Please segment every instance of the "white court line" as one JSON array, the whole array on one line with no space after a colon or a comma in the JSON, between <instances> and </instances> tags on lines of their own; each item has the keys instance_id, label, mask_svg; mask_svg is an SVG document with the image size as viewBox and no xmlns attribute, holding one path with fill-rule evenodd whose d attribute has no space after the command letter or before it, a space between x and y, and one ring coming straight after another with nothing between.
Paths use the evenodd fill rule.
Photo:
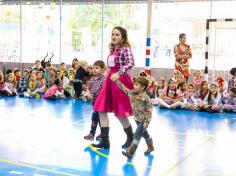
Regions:
<instances>
[{"instance_id":1,"label":"white court line","mask_svg":"<svg viewBox=\"0 0 236 176\"><path fill-rule=\"evenodd\" d=\"M89 119L84 119L80 120L71 122L74 124L81 124L81 122L83 122Z\"/></svg>"},{"instance_id":2,"label":"white court line","mask_svg":"<svg viewBox=\"0 0 236 176\"><path fill-rule=\"evenodd\" d=\"M24 173L22 172L15 171L11 171L8 173L13 174L22 175Z\"/></svg>"}]
</instances>

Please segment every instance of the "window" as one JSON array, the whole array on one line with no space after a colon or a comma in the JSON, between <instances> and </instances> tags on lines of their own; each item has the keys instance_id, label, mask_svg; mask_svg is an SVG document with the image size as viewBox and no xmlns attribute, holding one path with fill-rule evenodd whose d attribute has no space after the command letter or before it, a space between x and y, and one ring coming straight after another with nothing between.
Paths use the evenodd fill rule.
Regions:
<instances>
[{"instance_id":1,"label":"window","mask_svg":"<svg viewBox=\"0 0 236 176\"><path fill-rule=\"evenodd\" d=\"M7 5L1 4L0 7L0 39L1 37L0 44L0 62L20 62L20 6L18 5Z\"/></svg>"},{"instance_id":2,"label":"window","mask_svg":"<svg viewBox=\"0 0 236 176\"><path fill-rule=\"evenodd\" d=\"M52 63L59 63L60 55L59 57L60 35L60 12L58 3L54 3L44 4L45 3L31 4L26 4L22 5L22 44L23 62L33 62L36 60L42 60L46 55L46 53L49 53L48 60L52 53L55 55L52 59Z\"/></svg>"}]
</instances>

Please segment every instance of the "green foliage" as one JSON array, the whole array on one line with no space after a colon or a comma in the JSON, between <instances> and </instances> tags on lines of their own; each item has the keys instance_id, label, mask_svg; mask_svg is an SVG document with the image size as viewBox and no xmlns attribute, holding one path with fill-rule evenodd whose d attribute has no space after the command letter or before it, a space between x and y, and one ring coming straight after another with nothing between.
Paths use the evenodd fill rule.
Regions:
<instances>
[{"instance_id":1,"label":"green foliage","mask_svg":"<svg viewBox=\"0 0 236 176\"><path fill-rule=\"evenodd\" d=\"M125 4L118 5L114 5L108 4L104 5L104 17L102 18L102 6L103 5L99 4L91 5L82 5L76 6L72 8L70 13L72 13L68 26L71 31L80 31L84 28L88 28L93 34L92 35L92 46L96 46L97 43L99 39L99 35L97 34L101 33L102 25L102 20L103 18L103 28L112 28L116 26L122 26L128 29L139 29L140 27L138 23L133 22L134 14L135 16L134 11L136 7L135 5ZM73 46L80 47L81 45L81 39L82 33L74 32L72 32L72 40Z\"/></svg>"}]
</instances>

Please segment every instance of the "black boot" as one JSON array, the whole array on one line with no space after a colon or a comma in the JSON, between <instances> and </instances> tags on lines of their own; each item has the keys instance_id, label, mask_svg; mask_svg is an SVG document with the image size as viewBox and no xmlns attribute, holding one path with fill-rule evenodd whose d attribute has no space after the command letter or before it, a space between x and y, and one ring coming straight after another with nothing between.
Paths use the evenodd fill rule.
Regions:
<instances>
[{"instance_id":1,"label":"black boot","mask_svg":"<svg viewBox=\"0 0 236 176\"><path fill-rule=\"evenodd\" d=\"M101 143L96 144L92 144L93 147L99 148L103 148L108 149L110 148L109 135L109 127L101 127L101 133L103 137L102 138L100 142Z\"/></svg>"},{"instance_id":2,"label":"black boot","mask_svg":"<svg viewBox=\"0 0 236 176\"><path fill-rule=\"evenodd\" d=\"M129 147L133 140L133 132L131 124L128 128L124 129L125 132L127 137L126 141L124 145L122 145L122 148L126 148Z\"/></svg>"}]
</instances>

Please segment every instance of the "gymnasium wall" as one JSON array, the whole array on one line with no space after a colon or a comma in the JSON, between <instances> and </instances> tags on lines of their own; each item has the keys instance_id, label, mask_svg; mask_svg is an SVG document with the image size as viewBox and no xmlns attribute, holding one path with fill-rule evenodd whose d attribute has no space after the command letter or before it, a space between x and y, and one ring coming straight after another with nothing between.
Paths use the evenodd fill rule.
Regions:
<instances>
[{"instance_id":1,"label":"gymnasium wall","mask_svg":"<svg viewBox=\"0 0 236 176\"><path fill-rule=\"evenodd\" d=\"M166 79L168 79L172 77L173 73L173 69L163 68L153 68L151 69L152 75L155 79L162 77ZM8 62L0 62L0 71L6 72L7 68L8 69L20 68L20 63L15 63L17 62L12 63ZM137 77L142 70L143 72L144 68L142 67L136 67L131 70L131 76L133 77ZM221 76L228 80L229 71L218 71L219 74L216 76ZM22 65L23 69L28 69L29 67L34 65L31 63L23 63ZM209 74L210 78L213 73L213 71L211 70L209 70ZM53 64L58 68L59 68L59 64ZM67 65L67 68L69 68L69 65ZM204 73L203 69L202 72ZM191 82L191 77L190 80Z\"/></svg>"}]
</instances>

